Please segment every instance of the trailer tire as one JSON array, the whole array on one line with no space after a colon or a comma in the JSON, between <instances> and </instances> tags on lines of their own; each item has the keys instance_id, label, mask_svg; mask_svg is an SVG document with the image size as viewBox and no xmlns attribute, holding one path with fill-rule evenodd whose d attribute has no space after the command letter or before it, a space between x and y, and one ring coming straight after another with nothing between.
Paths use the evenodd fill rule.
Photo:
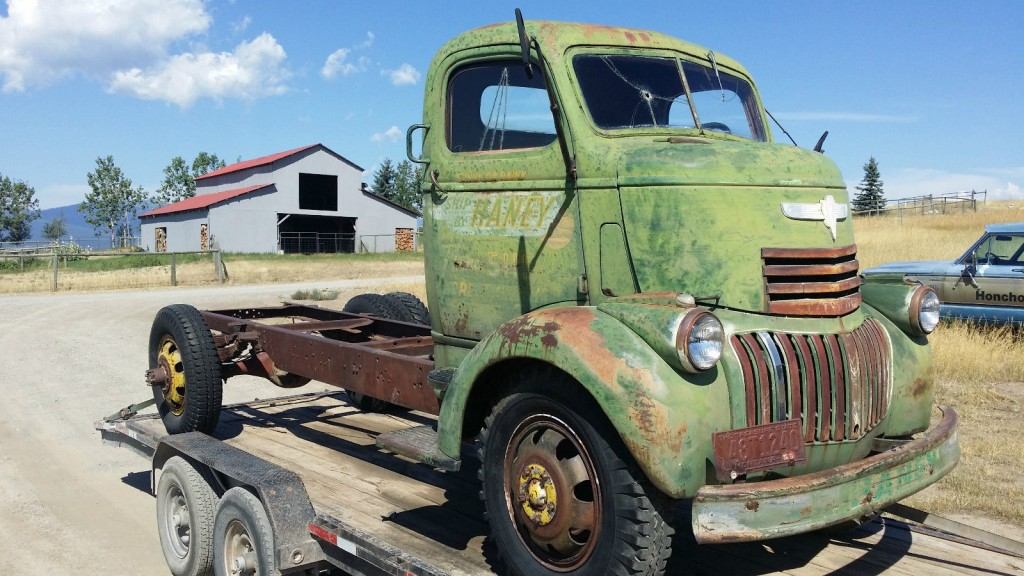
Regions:
<instances>
[{"instance_id":1,"label":"trailer tire","mask_svg":"<svg viewBox=\"0 0 1024 576\"><path fill-rule=\"evenodd\" d=\"M571 571L575 576L658 576L664 574L671 551L673 529L668 522L669 500L647 484L626 453L617 443L617 437L600 413L577 401L560 401L532 386L525 391L517 391L500 400L485 421L480 437L480 476L483 486L481 493L493 539L508 573L517 576L553 576ZM559 388L547 382L549 390Z\"/></svg>"},{"instance_id":2,"label":"trailer tire","mask_svg":"<svg viewBox=\"0 0 1024 576\"><path fill-rule=\"evenodd\" d=\"M195 467L177 455L166 461L159 477L156 496L157 516L159 539L167 565L174 576L208 576L213 574L213 533L217 496L207 480Z\"/></svg>"},{"instance_id":3,"label":"trailer tire","mask_svg":"<svg viewBox=\"0 0 1024 576\"><path fill-rule=\"evenodd\" d=\"M401 309L403 313L401 318L394 318L403 321L426 326L431 326L431 317L427 307L416 295L405 292L391 292L383 296L390 301L395 308Z\"/></svg>"},{"instance_id":4,"label":"trailer tire","mask_svg":"<svg viewBox=\"0 0 1024 576\"><path fill-rule=\"evenodd\" d=\"M275 576L279 574L275 560L273 530L266 511L260 500L251 492L241 487L235 487L225 492L217 507L213 538L214 573L218 576L230 576L240 573L258 576ZM235 570L239 561L245 566L242 571Z\"/></svg>"},{"instance_id":5,"label":"trailer tire","mask_svg":"<svg viewBox=\"0 0 1024 576\"><path fill-rule=\"evenodd\" d=\"M372 315L383 319L404 321L405 313L404 308L396 301L380 294L370 293L365 293L352 297L343 308L343 312ZM393 404L384 400L368 396L361 393L345 390L351 404L364 412L384 412L393 408Z\"/></svg>"},{"instance_id":6,"label":"trailer tire","mask_svg":"<svg viewBox=\"0 0 1024 576\"><path fill-rule=\"evenodd\" d=\"M149 365L151 369L163 367L169 373L163 385L153 385L153 392L162 421L170 434L198 431L210 434L216 428L220 413L223 389L223 381L220 370L220 361L212 335L205 321L197 309L188 305L177 304L163 307L155 317L150 334Z\"/></svg>"}]
</instances>

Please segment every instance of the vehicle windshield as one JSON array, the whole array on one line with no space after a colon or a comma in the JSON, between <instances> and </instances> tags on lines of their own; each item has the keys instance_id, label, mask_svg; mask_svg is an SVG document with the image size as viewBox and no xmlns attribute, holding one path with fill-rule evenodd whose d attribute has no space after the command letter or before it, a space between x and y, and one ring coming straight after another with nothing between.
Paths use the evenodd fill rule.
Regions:
<instances>
[{"instance_id":1,"label":"vehicle windshield","mask_svg":"<svg viewBox=\"0 0 1024 576\"><path fill-rule=\"evenodd\" d=\"M701 65L674 58L628 55L581 54L573 57L573 66L591 117L598 127L609 130L643 127L658 128L697 128L690 104L691 99L702 128L707 132L717 132L762 141L766 140L756 99L749 83L720 69L717 65Z\"/></svg>"}]
</instances>

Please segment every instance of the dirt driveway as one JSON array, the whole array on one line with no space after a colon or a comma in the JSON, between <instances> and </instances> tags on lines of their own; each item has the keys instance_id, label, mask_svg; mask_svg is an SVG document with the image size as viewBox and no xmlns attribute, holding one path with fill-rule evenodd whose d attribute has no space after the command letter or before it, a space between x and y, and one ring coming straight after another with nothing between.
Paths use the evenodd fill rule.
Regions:
<instances>
[{"instance_id":1,"label":"dirt driveway","mask_svg":"<svg viewBox=\"0 0 1024 576\"><path fill-rule=\"evenodd\" d=\"M285 285L239 286L131 292L114 292L0 297L0 574L158 575L167 573L156 535L154 501L144 490L148 483L147 462L129 451L102 446L92 424L96 420L150 394L144 383L149 326L156 311L166 304L183 302L206 308L275 304L299 288L338 288L343 299L361 291L414 289L423 284L421 275ZM280 390L257 380L234 379L224 392L226 403L279 395Z\"/></svg>"}]
</instances>

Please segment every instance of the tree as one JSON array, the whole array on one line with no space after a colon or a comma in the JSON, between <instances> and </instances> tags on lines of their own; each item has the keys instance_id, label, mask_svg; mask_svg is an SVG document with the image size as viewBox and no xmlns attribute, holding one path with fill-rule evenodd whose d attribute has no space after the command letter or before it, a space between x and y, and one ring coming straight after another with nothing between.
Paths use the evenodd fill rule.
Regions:
<instances>
[{"instance_id":1,"label":"tree","mask_svg":"<svg viewBox=\"0 0 1024 576\"><path fill-rule=\"evenodd\" d=\"M0 174L0 241L7 242L20 242L31 238L31 222L39 218L40 214L34 188L23 181L13 180L6 176Z\"/></svg>"},{"instance_id":2,"label":"tree","mask_svg":"<svg viewBox=\"0 0 1024 576\"><path fill-rule=\"evenodd\" d=\"M207 173L217 169L225 167L226 163L215 154L208 153L204 151L200 151L192 163L192 174L193 178L197 178Z\"/></svg>"},{"instance_id":3,"label":"tree","mask_svg":"<svg viewBox=\"0 0 1024 576\"><path fill-rule=\"evenodd\" d=\"M873 155L864 166L864 176L860 184L855 188L859 191L853 199L853 209L857 212L869 214L878 214L885 206L883 186L877 162Z\"/></svg>"},{"instance_id":4,"label":"tree","mask_svg":"<svg viewBox=\"0 0 1024 576\"><path fill-rule=\"evenodd\" d=\"M397 166L395 174L395 197L393 201L407 208L419 211L422 204L422 199L419 190L419 186L418 179L420 175L419 171L413 167L413 164L407 160L403 160Z\"/></svg>"},{"instance_id":5,"label":"tree","mask_svg":"<svg viewBox=\"0 0 1024 576\"><path fill-rule=\"evenodd\" d=\"M163 205L179 201L194 196L195 192L195 181L185 160L179 156L175 156L163 170L164 178L153 199L154 204Z\"/></svg>"},{"instance_id":6,"label":"tree","mask_svg":"<svg viewBox=\"0 0 1024 576\"><path fill-rule=\"evenodd\" d=\"M375 194L389 200L394 201L396 192L396 174L395 169L390 159L385 158L374 174L373 191Z\"/></svg>"},{"instance_id":7,"label":"tree","mask_svg":"<svg viewBox=\"0 0 1024 576\"><path fill-rule=\"evenodd\" d=\"M46 223L43 228L43 234L46 239L55 242L61 239L67 233L65 221L63 215L61 215Z\"/></svg>"},{"instance_id":8,"label":"tree","mask_svg":"<svg viewBox=\"0 0 1024 576\"><path fill-rule=\"evenodd\" d=\"M226 165L217 155L201 151L193 161L190 168L186 161L180 156L175 156L163 170L164 178L161 185L152 199L155 204L163 205L194 197L196 189L196 178Z\"/></svg>"},{"instance_id":9,"label":"tree","mask_svg":"<svg viewBox=\"0 0 1024 576\"><path fill-rule=\"evenodd\" d=\"M131 181L114 162L113 156L97 157L95 171L87 173L87 179L91 189L78 209L83 214L87 223L93 226L98 235L104 231L109 234L112 247L117 246L117 238L119 234L126 236L130 235L133 223L139 210L146 204L146 194L142 187L134 187Z\"/></svg>"}]
</instances>

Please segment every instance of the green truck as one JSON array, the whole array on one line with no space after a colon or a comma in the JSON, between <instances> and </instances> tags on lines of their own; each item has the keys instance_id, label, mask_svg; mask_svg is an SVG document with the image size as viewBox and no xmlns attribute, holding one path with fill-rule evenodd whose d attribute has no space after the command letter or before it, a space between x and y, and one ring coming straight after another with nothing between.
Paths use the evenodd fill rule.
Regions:
<instances>
[{"instance_id":1,"label":"green truck","mask_svg":"<svg viewBox=\"0 0 1024 576\"><path fill-rule=\"evenodd\" d=\"M367 411L411 410L437 417L377 436L378 447L453 473L479 457L484 508L505 572L512 574L661 574L672 549L673 530L688 524L700 544L760 540L801 533L867 517L942 478L959 461L956 412L933 409L934 386L927 335L938 325L939 302L931 288L895 277L866 282L860 275L845 185L834 163L818 151L774 142L767 113L749 72L726 55L650 31L519 19L462 33L439 49L426 76L423 121L408 130L409 158L422 164L427 307L410 294L359 295L341 311L299 305L200 312L180 305L162 309L152 328L149 380L167 431L184 437L215 432L224 378L254 373L287 388L315 380L346 389L351 403ZM236 544L264 538L235 496L215 526L236 528L228 535L213 533L216 568L279 569L298 548L276 535L277 560ZM170 435L155 448L154 469L178 455L199 468L221 466ZM181 541L181 494L194 476L177 471L162 493L178 520L161 539ZM211 488L223 503L229 483ZM689 522L677 512L689 500Z\"/></svg>"}]
</instances>

